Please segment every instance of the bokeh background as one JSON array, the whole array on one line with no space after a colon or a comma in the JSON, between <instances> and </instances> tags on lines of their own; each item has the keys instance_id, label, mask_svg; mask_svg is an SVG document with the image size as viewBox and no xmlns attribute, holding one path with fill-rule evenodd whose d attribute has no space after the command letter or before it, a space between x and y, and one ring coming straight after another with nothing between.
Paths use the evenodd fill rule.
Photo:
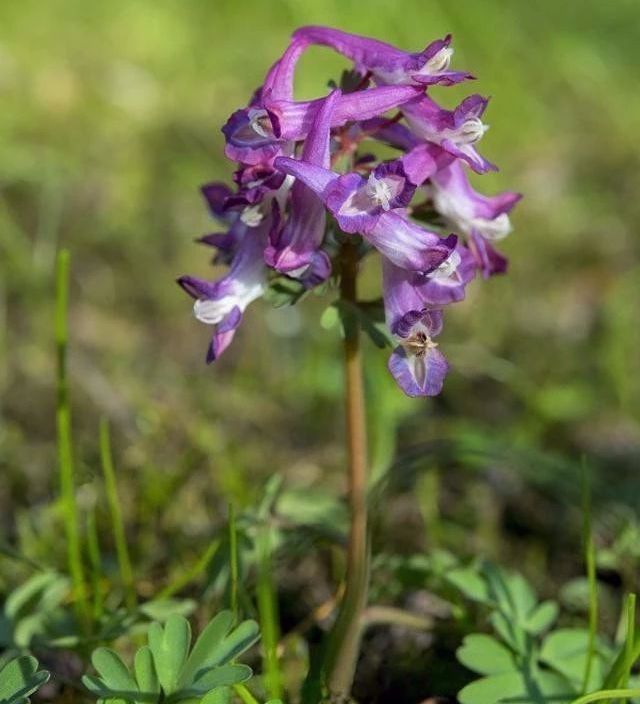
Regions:
<instances>
[{"instance_id":1,"label":"bokeh background","mask_svg":"<svg viewBox=\"0 0 640 704\"><path fill-rule=\"evenodd\" d=\"M229 500L244 508L259 500L266 478L281 472L292 492L291 507L304 517L343 492L340 342L336 330L322 330L319 320L332 295L279 310L257 302L227 356L211 369L203 364L209 331L191 317L190 302L173 282L180 273L209 274L208 253L191 241L212 227L197 188L206 181L231 177L219 127L259 84L297 25L319 23L374 36L414 51L449 32L454 34L455 66L473 71L477 83L432 91L447 106L474 90L492 96L481 151L502 170L474 181L486 193L508 188L526 194L514 215L515 232L502 244L512 263L508 276L473 284L467 301L450 312L440 346L456 366L438 399L412 400L403 397L386 373L386 354L366 343L366 372L372 469L386 490L378 505L377 549L401 553L439 545L462 555L484 554L524 570L544 594L580 574L580 480L583 462L592 468L598 545L611 553L621 534L639 536L640 382L640 157L640 8L636 0L563 2L322 0L112 0L105 2L20 0L0 8L0 540L33 559L63 565L65 548L59 536L55 438L54 267L57 248L70 248L72 261L70 365L79 496L83 506L104 507L97 459L99 417L110 419L123 504L141 593L150 594L195 561L225 517ZM317 564L283 555L276 560L280 583L302 613L321 599ZM303 57L297 88L301 98L322 94L347 63L319 47ZM604 580L631 588L640 551L634 538L601 569ZM0 589L12 587L26 568L0 561ZM373 261L363 283L366 295L377 296L377 269Z\"/></svg>"}]
</instances>

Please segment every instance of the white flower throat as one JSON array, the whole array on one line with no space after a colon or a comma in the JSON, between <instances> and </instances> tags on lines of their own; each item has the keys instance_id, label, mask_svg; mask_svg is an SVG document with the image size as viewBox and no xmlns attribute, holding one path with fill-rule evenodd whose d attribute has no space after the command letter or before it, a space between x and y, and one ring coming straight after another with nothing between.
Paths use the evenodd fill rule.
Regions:
<instances>
[{"instance_id":1,"label":"white flower throat","mask_svg":"<svg viewBox=\"0 0 640 704\"><path fill-rule=\"evenodd\" d=\"M372 173L369 177L365 187L365 191L368 197L377 205L382 207L386 211L390 210L391 206L391 201L394 196L391 186L383 179L379 179Z\"/></svg>"},{"instance_id":2,"label":"white flower throat","mask_svg":"<svg viewBox=\"0 0 640 704\"><path fill-rule=\"evenodd\" d=\"M451 58L454 52L453 48L449 47L444 47L428 60L420 70L418 74L427 75L436 75L445 71L449 68L451 62Z\"/></svg>"}]
</instances>

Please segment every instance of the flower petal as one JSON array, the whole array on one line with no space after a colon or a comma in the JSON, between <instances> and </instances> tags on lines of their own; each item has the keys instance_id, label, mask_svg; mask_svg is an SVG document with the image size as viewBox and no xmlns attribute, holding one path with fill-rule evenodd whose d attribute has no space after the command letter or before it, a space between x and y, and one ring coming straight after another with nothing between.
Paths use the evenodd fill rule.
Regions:
<instances>
[{"instance_id":1,"label":"flower petal","mask_svg":"<svg viewBox=\"0 0 640 704\"><path fill-rule=\"evenodd\" d=\"M417 356L409 353L401 346L397 346L391 354L388 364L389 370L401 389L409 396L414 397L438 395L442 389L444 380L449 368L447 361L437 347L430 347L423 356Z\"/></svg>"}]
</instances>

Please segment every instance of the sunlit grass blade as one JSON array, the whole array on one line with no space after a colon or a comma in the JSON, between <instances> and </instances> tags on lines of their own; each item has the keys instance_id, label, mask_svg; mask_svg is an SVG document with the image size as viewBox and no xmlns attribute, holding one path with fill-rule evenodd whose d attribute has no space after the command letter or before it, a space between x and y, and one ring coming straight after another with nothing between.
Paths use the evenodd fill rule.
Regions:
<instances>
[{"instance_id":1,"label":"sunlit grass blade","mask_svg":"<svg viewBox=\"0 0 640 704\"><path fill-rule=\"evenodd\" d=\"M134 576L128 549L120 502L118 497L117 486L111 451L110 434L107 420L103 418L100 424L100 449L101 463L106 493L111 519L113 533L121 579L124 588L127 607L131 610L135 609L137 601Z\"/></svg>"},{"instance_id":2,"label":"sunlit grass blade","mask_svg":"<svg viewBox=\"0 0 640 704\"><path fill-rule=\"evenodd\" d=\"M591 490L589 470L587 463L583 459L583 501L583 542L589 590L589 606L588 610L589 618L589 634L587 654L582 686L582 692L588 691L595 654L598 623L598 595L596 575L596 560L592 529L591 496Z\"/></svg>"},{"instance_id":3,"label":"sunlit grass blade","mask_svg":"<svg viewBox=\"0 0 640 704\"><path fill-rule=\"evenodd\" d=\"M235 692L244 704L259 704L258 700L255 698L245 685L241 684L236 684L233 688Z\"/></svg>"},{"instance_id":4,"label":"sunlit grass blade","mask_svg":"<svg viewBox=\"0 0 640 704\"><path fill-rule=\"evenodd\" d=\"M94 507L87 513L87 527L86 531L87 539L87 550L91 567L91 583L93 599L93 622L99 622L103 614L103 598L101 586L102 572L102 562L96 520L96 513Z\"/></svg>"},{"instance_id":5,"label":"sunlit grass blade","mask_svg":"<svg viewBox=\"0 0 640 704\"><path fill-rule=\"evenodd\" d=\"M56 288L55 335L57 358L57 394L56 419L60 490L66 540L68 567L73 587L74 601L77 617L87 630L89 623L89 610L82 557L81 538L75 488L72 442L71 419L67 370L69 277L70 263L70 256L68 251L63 249L58 253L56 265Z\"/></svg>"},{"instance_id":6,"label":"sunlit grass blade","mask_svg":"<svg viewBox=\"0 0 640 704\"><path fill-rule=\"evenodd\" d=\"M280 637L279 618L277 600L273 577L271 555L271 530L269 525L266 521L259 531L257 548L258 552L258 573L257 596L262 640L265 686L268 696L273 699L279 699L282 695L282 674L280 669L277 650Z\"/></svg>"},{"instance_id":7,"label":"sunlit grass blade","mask_svg":"<svg viewBox=\"0 0 640 704\"><path fill-rule=\"evenodd\" d=\"M210 543L205 551L192 568L184 572L176 579L159 592L156 599L168 599L180 591L191 582L204 572L217 552L220 546L220 539L215 539Z\"/></svg>"},{"instance_id":8,"label":"sunlit grass blade","mask_svg":"<svg viewBox=\"0 0 640 704\"><path fill-rule=\"evenodd\" d=\"M229 547L230 585L230 609L233 614L236 624L239 616L238 609L238 584L239 574L237 532L235 506L229 503L228 514Z\"/></svg>"},{"instance_id":9,"label":"sunlit grass blade","mask_svg":"<svg viewBox=\"0 0 640 704\"><path fill-rule=\"evenodd\" d=\"M622 700L634 698L640 696L640 689L612 689L610 690L603 690L598 692L590 693L573 700L571 704L590 704L593 702L597 702L614 699L618 699Z\"/></svg>"},{"instance_id":10,"label":"sunlit grass blade","mask_svg":"<svg viewBox=\"0 0 640 704\"><path fill-rule=\"evenodd\" d=\"M632 668L636 658L634 654L635 632L636 606L636 594L629 594L625 601L625 608L624 612L626 625L625 643L624 644L625 662L624 675L620 685L624 687L628 687Z\"/></svg>"}]
</instances>

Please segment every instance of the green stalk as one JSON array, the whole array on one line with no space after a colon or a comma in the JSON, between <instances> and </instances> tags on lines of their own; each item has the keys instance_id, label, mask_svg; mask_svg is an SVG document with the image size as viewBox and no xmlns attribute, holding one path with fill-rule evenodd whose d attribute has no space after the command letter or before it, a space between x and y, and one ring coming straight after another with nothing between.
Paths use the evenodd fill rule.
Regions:
<instances>
[{"instance_id":1,"label":"green stalk","mask_svg":"<svg viewBox=\"0 0 640 704\"><path fill-rule=\"evenodd\" d=\"M238 697L242 700L243 704L259 704L258 700L255 698L245 685L239 684L235 684L233 688Z\"/></svg>"},{"instance_id":2,"label":"green stalk","mask_svg":"<svg viewBox=\"0 0 640 704\"><path fill-rule=\"evenodd\" d=\"M60 490L66 543L68 568L72 583L76 614L86 631L89 627L90 617L82 558L81 538L75 490L71 422L67 368L68 328L68 301L70 258L68 250L63 249L58 253L56 267L55 337L57 356L57 396L56 419Z\"/></svg>"},{"instance_id":3,"label":"green stalk","mask_svg":"<svg viewBox=\"0 0 640 704\"><path fill-rule=\"evenodd\" d=\"M612 699L630 699L640 696L640 689L614 689L610 690L605 690L588 694L573 700L571 704L590 704L593 702L597 702Z\"/></svg>"},{"instance_id":4,"label":"green stalk","mask_svg":"<svg viewBox=\"0 0 640 704\"><path fill-rule=\"evenodd\" d=\"M588 691L595 654L598 623L598 596L596 574L596 560L591 521L591 496L590 483L587 464L583 461L583 541L589 589L589 632L586 662L582 685L582 692Z\"/></svg>"},{"instance_id":5,"label":"green stalk","mask_svg":"<svg viewBox=\"0 0 640 704\"><path fill-rule=\"evenodd\" d=\"M136 608L137 604L134 575L128 549L124 524L117 489L117 485L111 449L109 426L107 421L104 417L100 423L100 449L101 463L111 520L113 534L121 580L124 588L127 607L132 611Z\"/></svg>"},{"instance_id":6,"label":"green stalk","mask_svg":"<svg viewBox=\"0 0 640 704\"><path fill-rule=\"evenodd\" d=\"M265 688L270 699L280 699L283 693L282 682L282 675L280 669L277 650L280 637L279 620L277 599L273 582L270 539L271 535L270 523L266 522L259 530L258 541L258 573L257 596L259 615L264 656L264 670Z\"/></svg>"},{"instance_id":7,"label":"green stalk","mask_svg":"<svg viewBox=\"0 0 640 704\"><path fill-rule=\"evenodd\" d=\"M233 614L235 623L237 623L239 618L238 607L238 585L239 577L237 535L236 517L235 506L229 503L228 515L229 531L229 549L230 571L230 608Z\"/></svg>"},{"instance_id":8,"label":"green stalk","mask_svg":"<svg viewBox=\"0 0 640 704\"><path fill-rule=\"evenodd\" d=\"M619 683L624 687L628 687L631 673L635 659L634 654L635 632L636 606L636 595L632 593L627 596L625 605L626 627L626 632L624 648L625 656L625 672L622 681Z\"/></svg>"},{"instance_id":9,"label":"green stalk","mask_svg":"<svg viewBox=\"0 0 640 704\"><path fill-rule=\"evenodd\" d=\"M367 449L364 394L359 330L355 320L352 324L345 324L344 341L345 369L345 398L348 454L348 494L350 513L350 529L348 541L345 593L340 605L336 621L329 636L324 665L326 683L332 695L343 698L350 694L359 652L362 628L362 615L367 603L369 575L369 552L367 508ZM357 249L353 243L346 243L342 246L341 261L341 300L353 305L357 304L357 291L356 287L358 260Z\"/></svg>"},{"instance_id":10,"label":"green stalk","mask_svg":"<svg viewBox=\"0 0 640 704\"><path fill-rule=\"evenodd\" d=\"M163 588L157 595L156 599L168 599L181 590L188 584L204 572L218 550L220 545L220 539L215 539L209 544L204 552L193 567L182 574L170 584Z\"/></svg>"},{"instance_id":11,"label":"green stalk","mask_svg":"<svg viewBox=\"0 0 640 704\"><path fill-rule=\"evenodd\" d=\"M87 516L87 550L91 567L91 584L93 595L93 613L92 615L94 623L98 623L102 617L103 613L103 599L101 585L102 570L101 565L102 562L96 522L96 509L92 507Z\"/></svg>"}]
</instances>

